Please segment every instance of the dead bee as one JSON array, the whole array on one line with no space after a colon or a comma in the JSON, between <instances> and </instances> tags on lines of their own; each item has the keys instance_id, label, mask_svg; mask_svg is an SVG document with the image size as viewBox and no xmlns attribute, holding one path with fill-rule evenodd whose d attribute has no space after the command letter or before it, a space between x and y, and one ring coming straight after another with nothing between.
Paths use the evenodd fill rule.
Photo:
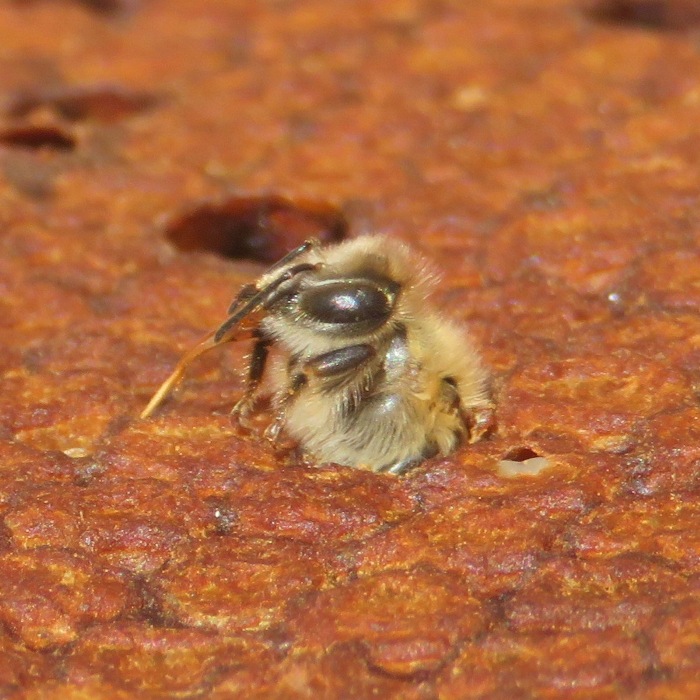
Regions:
<instances>
[{"instance_id":1,"label":"dead bee","mask_svg":"<svg viewBox=\"0 0 700 700\"><path fill-rule=\"evenodd\" d=\"M488 379L475 350L461 329L447 320L427 301L435 279L422 259L403 244L382 236L366 236L325 248L309 240L274 265L255 283L244 287L230 306L227 320L186 354L143 411L142 418L150 415L184 373L191 360L212 347L249 337L254 339L246 393L233 410L240 420L254 411L258 397L269 393L276 417L265 433L274 440L282 428L315 460L398 474L429 456L450 453L464 436L475 442L486 430L492 413L486 387ZM269 350L273 344L284 351L284 357L272 363L269 388L262 385Z\"/></svg>"}]
</instances>

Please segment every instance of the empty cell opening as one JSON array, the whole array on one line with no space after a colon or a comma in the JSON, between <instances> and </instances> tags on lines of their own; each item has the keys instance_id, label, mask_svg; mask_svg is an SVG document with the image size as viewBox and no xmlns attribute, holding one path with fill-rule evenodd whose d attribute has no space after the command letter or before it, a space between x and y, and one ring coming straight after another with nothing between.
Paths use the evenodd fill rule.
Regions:
<instances>
[{"instance_id":1,"label":"empty cell opening","mask_svg":"<svg viewBox=\"0 0 700 700\"><path fill-rule=\"evenodd\" d=\"M142 91L135 91L119 85L87 85L89 86L65 87L29 91L16 95L10 102L6 110L7 116L22 119L40 108L48 108L62 118L71 121L92 120L107 123L112 123L152 108L163 98L153 93Z\"/></svg>"},{"instance_id":2,"label":"empty cell opening","mask_svg":"<svg viewBox=\"0 0 700 700\"><path fill-rule=\"evenodd\" d=\"M597 21L613 24L636 26L654 30L681 30L700 23L700 7L696 0L592 0L586 5L587 14Z\"/></svg>"},{"instance_id":3,"label":"empty cell opening","mask_svg":"<svg viewBox=\"0 0 700 700\"><path fill-rule=\"evenodd\" d=\"M339 242L347 236L348 224L342 212L336 207L324 202L305 200L291 200L277 195L263 196L233 197L217 202L207 202L173 219L166 228L166 238L181 251L208 251L231 259L245 259L269 264L274 262L308 238L315 238L324 243Z\"/></svg>"},{"instance_id":4,"label":"empty cell opening","mask_svg":"<svg viewBox=\"0 0 700 700\"><path fill-rule=\"evenodd\" d=\"M79 0L81 4L99 13L108 14L118 13L122 12L135 10L140 3L139 0Z\"/></svg>"},{"instance_id":5,"label":"empty cell opening","mask_svg":"<svg viewBox=\"0 0 700 700\"><path fill-rule=\"evenodd\" d=\"M65 151L74 150L76 143L74 137L64 130L53 126L33 126L22 126L6 129L0 132L0 142L11 147L34 150L47 149Z\"/></svg>"},{"instance_id":6,"label":"empty cell opening","mask_svg":"<svg viewBox=\"0 0 700 700\"><path fill-rule=\"evenodd\" d=\"M107 15L128 13L136 10L143 0L74 0L76 4L81 5L99 14ZM15 5L23 5L38 4L41 0L14 0ZM48 0L43 0L44 2L48 2Z\"/></svg>"},{"instance_id":7,"label":"empty cell opening","mask_svg":"<svg viewBox=\"0 0 700 700\"><path fill-rule=\"evenodd\" d=\"M529 447L520 446L510 450L501 458L504 460L516 462L524 462L529 459L540 457L540 455Z\"/></svg>"},{"instance_id":8,"label":"empty cell opening","mask_svg":"<svg viewBox=\"0 0 700 700\"><path fill-rule=\"evenodd\" d=\"M533 477L552 466L550 460L541 456L531 448L525 446L521 446L509 450L496 465L498 475L506 478Z\"/></svg>"}]
</instances>

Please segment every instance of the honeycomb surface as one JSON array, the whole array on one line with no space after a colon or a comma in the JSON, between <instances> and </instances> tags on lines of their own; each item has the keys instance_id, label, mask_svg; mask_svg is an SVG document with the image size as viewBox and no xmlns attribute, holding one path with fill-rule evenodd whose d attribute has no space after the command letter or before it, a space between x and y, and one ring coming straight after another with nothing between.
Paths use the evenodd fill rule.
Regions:
<instances>
[{"instance_id":1,"label":"honeycomb surface","mask_svg":"<svg viewBox=\"0 0 700 700\"><path fill-rule=\"evenodd\" d=\"M700 12L691 0L267 0L7 0L0 9L0 694L13 700L52 698L479 698L684 699L700 697ZM490 438L397 477L304 462L294 450L275 448L260 438L264 422L243 431L228 414L242 391L247 345L230 346L198 360L180 390L148 421L137 415L184 350L221 321L232 296L285 250L312 234L331 240L378 231L411 243L444 272L436 301L469 328L494 376L497 429ZM548 468L533 474L504 472L502 461L522 467L541 456Z\"/></svg>"}]
</instances>

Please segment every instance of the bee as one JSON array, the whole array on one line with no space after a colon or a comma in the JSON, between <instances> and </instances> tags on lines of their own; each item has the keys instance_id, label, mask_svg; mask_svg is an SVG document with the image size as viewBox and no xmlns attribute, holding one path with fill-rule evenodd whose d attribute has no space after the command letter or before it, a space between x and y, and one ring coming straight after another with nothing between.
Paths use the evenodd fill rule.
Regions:
<instances>
[{"instance_id":1,"label":"bee","mask_svg":"<svg viewBox=\"0 0 700 700\"><path fill-rule=\"evenodd\" d=\"M445 318L429 300L437 279L424 259L404 244L380 235L368 235L327 247L308 240L266 271L254 284L245 285L232 303L224 323L187 352L141 414L147 418L181 378L189 364L203 352L226 343L249 338L253 340L245 394L232 410L240 422L257 410L260 397L270 397L275 416L265 435L275 441L283 429L313 460L398 474L434 455L448 455L462 440L476 441L490 429L493 408L487 391L488 377L477 352L462 328ZM283 352L268 364L268 355L273 347Z\"/></svg>"}]
</instances>

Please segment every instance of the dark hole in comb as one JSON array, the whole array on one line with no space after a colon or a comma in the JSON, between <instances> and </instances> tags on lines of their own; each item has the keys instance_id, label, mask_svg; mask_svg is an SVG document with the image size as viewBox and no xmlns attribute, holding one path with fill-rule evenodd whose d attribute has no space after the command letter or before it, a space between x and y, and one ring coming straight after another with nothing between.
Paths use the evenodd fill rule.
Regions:
<instances>
[{"instance_id":1,"label":"dark hole in comb","mask_svg":"<svg viewBox=\"0 0 700 700\"><path fill-rule=\"evenodd\" d=\"M29 125L11 128L0 131L0 143L13 147L33 150L46 149L65 151L72 150L75 146L75 139L67 132L57 127L49 126L33 126Z\"/></svg>"},{"instance_id":2,"label":"dark hole in comb","mask_svg":"<svg viewBox=\"0 0 700 700\"><path fill-rule=\"evenodd\" d=\"M90 86L66 87L30 91L16 95L10 102L5 112L12 118L24 118L36 109L48 107L61 117L70 121L92 120L107 123L116 122L135 114L149 109L156 105L162 98L153 93L130 90L120 85L94 85Z\"/></svg>"},{"instance_id":3,"label":"dark hole in comb","mask_svg":"<svg viewBox=\"0 0 700 700\"><path fill-rule=\"evenodd\" d=\"M265 196L234 197L218 202L207 202L171 221L166 230L166 238L182 251L209 251L225 257L236 259L247 259L263 263L273 263L308 238L315 238L324 243L336 242L344 239L348 232L347 220L339 209L325 202L306 200L293 200L275 195Z\"/></svg>"},{"instance_id":4,"label":"dark hole in comb","mask_svg":"<svg viewBox=\"0 0 700 700\"><path fill-rule=\"evenodd\" d=\"M74 0L76 4L81 5L97 13L107 15L128 13L137 10L143 0ZM27 5L36 4L43 0L14 0L15 5Z\"/></svg>"},{"instance_id":5,"label":"dark hole in comb","mask_svg":"<svg viewBox=\"0 0 700 700\"><path fill-rule=\"evenodd\" d=\"M517 462L524 462L529 459L540 457L540 455L529 447L521 446L509 450L501 459Z\"/></svg>"},{"instance_id":6,"label":"dark hole in comb","mask_svg":"<svg viewBox=\"0 0 700 700\"><path fill-rule=\"evenodd\" d=\"M655 30L683 30L700 23L700 4L695 0L591 0L586 6L587 14L597 21L613 24L633 26Z\"/></svg>"},{"instance_id":7,"label":"dark hole in comb","mask_svg":"<svg viewBox=\"0 0 700 700\"><path fill-rule=\"evenodd\" d=\"M136 10L141 1L138 0L78 0L81 4L99 13L110 14Z\"/></svg>"}]
</instances>

